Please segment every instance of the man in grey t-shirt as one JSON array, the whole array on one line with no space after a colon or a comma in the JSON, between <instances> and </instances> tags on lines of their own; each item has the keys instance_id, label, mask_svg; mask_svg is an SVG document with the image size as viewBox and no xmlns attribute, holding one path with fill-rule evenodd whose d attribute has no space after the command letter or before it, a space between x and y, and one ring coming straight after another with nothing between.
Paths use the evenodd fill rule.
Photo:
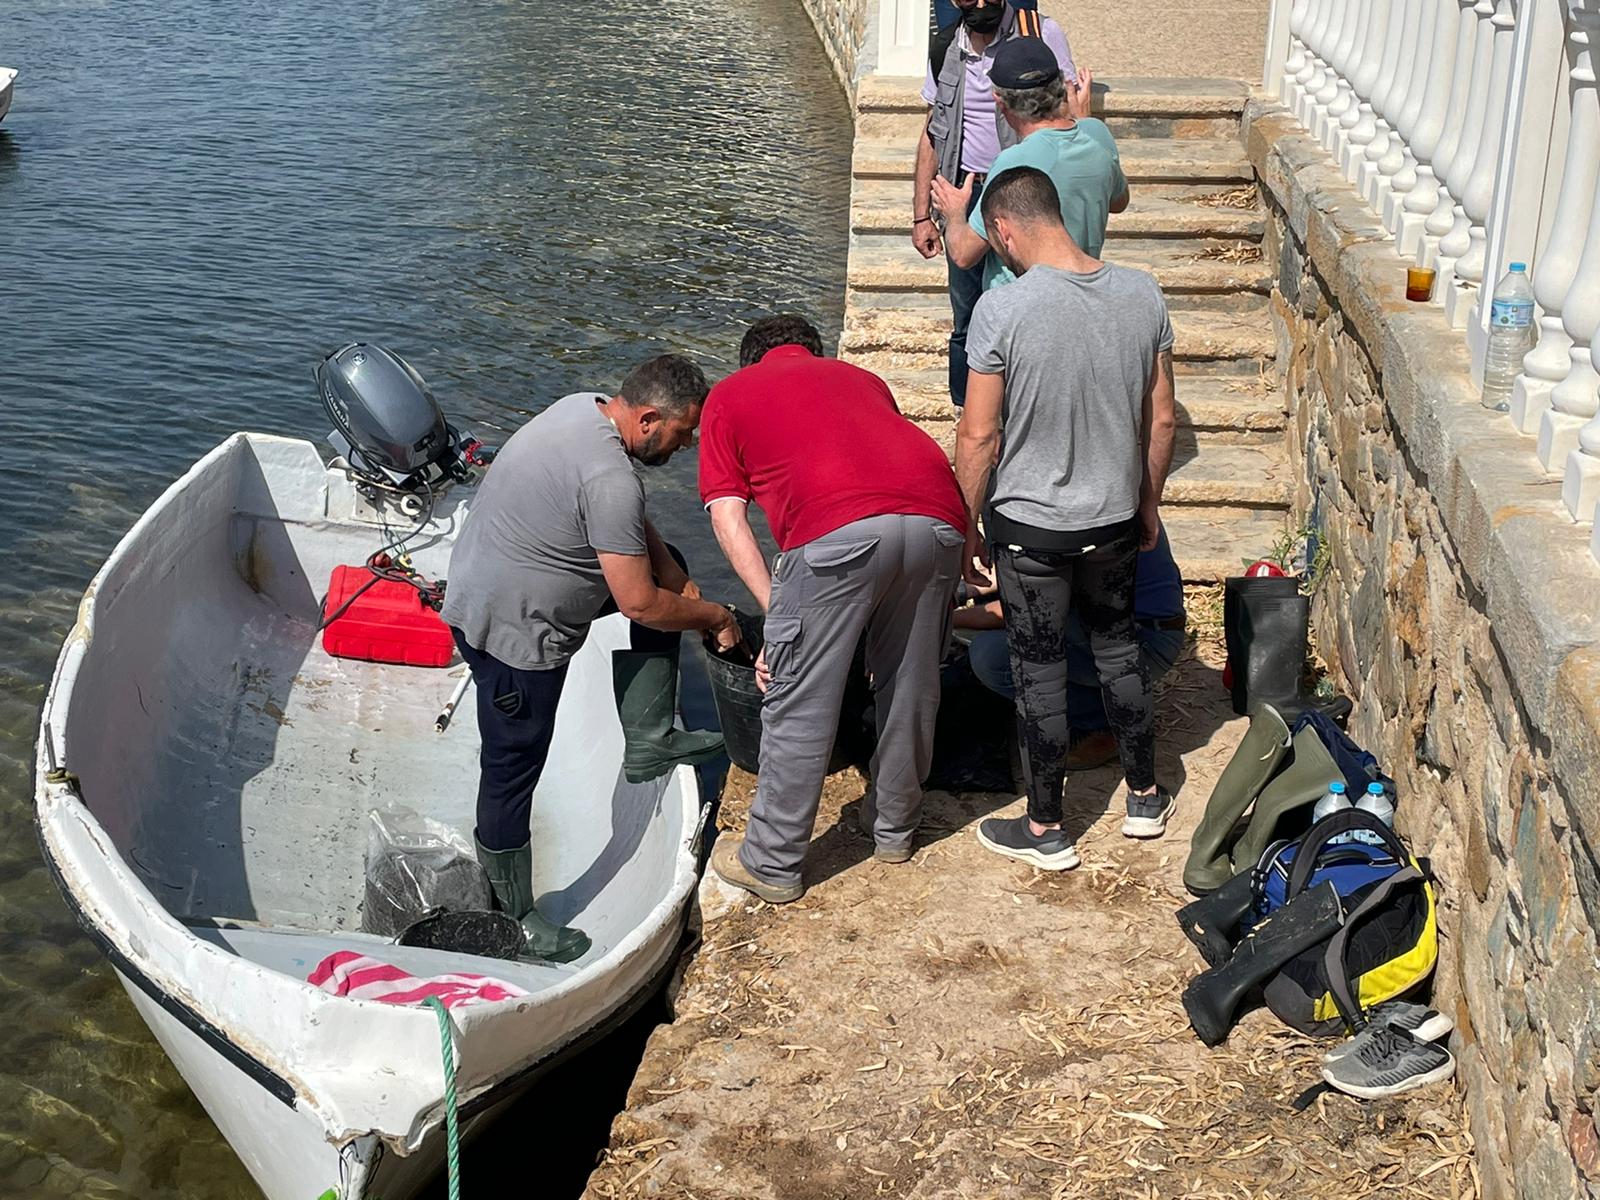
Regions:
<instances>
[{"instance_id":1,"label":"man in grey t-shirt","mask_svg":"<svg viewBox=\"0 0 1600 1200\"><path fill-rule=\"evenodd\" d=\"M624 769L631 782L656 777L680 762L700 762L722 751L721 736L673 728L680 630L710 630L725 649L738 643L737 627L728 609L707 602L646 517L644 491L633 464L658 465L692 442L708 387L701 371L686 359L669 355L650 360L630 372L617 396L583 392L564 397L516 431L500 452L473 501L452 553L443 615L474 678L481 745L475 841L499 906L519 919L527 936L526 956L569 962L587 951L589 939L579 930L559 926L541 915L532 901L530 826L532 796L546 761L567 667L597 616L619 610L634 623L630 649L613 655L614 684L626 739Z\"/></svg>"},{"instance_id":2,"label":"man in grey t-shirt","mask_svg":"<svg viewBox=\"0 0 1600 1200\"><path fill-rule=\"evenodd\" d=\"M1136 558L1160 537L1159 504L1171 458L1175 417L1171 326L1159 287L1148 274L1100 262L1079 248L1064 227L1055 188L1044 171L1018 166L995 179L982 197L983 218L991 246L1019 279L980 298L968 336L969 392L957 440L956 473L971 514L969 556L993 563L1005 611L1023 738L1029 812L1017 819L982 821L979 839L996 852L1054 870L1078 865L1077 849L1061 827L1064 764L1069 750L1067 624L1074 612L1086 629L1129 789L1123 833L1131 837L1160 837L1172 812L1173 800L1155 781L1151 685L1137 640L1133 607ZM988 496L985 526L989 548L971 532Z\"/></svg>"}]
</instances>

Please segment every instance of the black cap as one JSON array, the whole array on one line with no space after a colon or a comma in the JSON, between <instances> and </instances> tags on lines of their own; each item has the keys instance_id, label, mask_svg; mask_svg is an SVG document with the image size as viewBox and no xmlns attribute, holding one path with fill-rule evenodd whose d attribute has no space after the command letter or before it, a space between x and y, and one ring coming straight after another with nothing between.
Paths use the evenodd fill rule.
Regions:
<instances>
[{"instance_id":1,"label":"black cap","mask_svg":"<svg viewBox=\"0 0 1600 1200\"><path fill-rule=\"evenodd\" d=\"M1061 69L1053 52L1043 40L1035 37L1020 36L1008 39L998 47L990 74L990 79L993 86L1010 90L1020 90L1041 87L1060 77Z\"/></svg>"}]
</instances>

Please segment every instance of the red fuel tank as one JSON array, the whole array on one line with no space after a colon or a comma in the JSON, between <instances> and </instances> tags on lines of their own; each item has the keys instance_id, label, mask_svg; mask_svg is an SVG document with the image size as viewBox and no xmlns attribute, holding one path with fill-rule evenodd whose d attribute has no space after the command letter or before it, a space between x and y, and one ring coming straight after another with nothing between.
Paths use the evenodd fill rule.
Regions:
<instances>
[{"instance_id":1,"label":"red fuel tank","mask_svg":"<svg viewBox=\"0 0 1600 1200\"><path fill-rule=\"evenodd\" d=\"M455 649L450 631L437 612L424 604L416 588L398 581L378 579L364 566L341 565L333 571L323 609L323 620L339 612L323 631L323 649L332 656L384 663L441 668L451 662Z\"/></svg>"}]
</instances>

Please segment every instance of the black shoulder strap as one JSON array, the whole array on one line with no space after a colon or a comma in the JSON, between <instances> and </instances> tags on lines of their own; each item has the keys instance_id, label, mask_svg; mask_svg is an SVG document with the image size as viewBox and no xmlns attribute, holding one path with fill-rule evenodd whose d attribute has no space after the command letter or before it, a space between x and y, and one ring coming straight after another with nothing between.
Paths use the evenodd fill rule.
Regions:
<instances>
[{"instance_id":1,"label":"black shoulder strap","mask_svg":"<svg viewBox=\"0 0 1600 1200\"><path fill-rule=\"evenodd\" d=\"M1409 864L1410 856L1392 829L1374 814L1353 807L1338 810L1318 822L1301 840L1297 847L1285 897L1291 899L1303 889L1316 869L1317 861L1323 850L1333 838L1355 830L1369 831L1380 836L1383 843L1399 864Z\"/></svg>"},{"instance_id":2,"label":"black shoulder strap","mask_svg":"<svg viewBox=\"0 0 1600 1200\"><path fill-rule=\"evenodd\" d=\"M1016 12L1016 22L1014 28L1014 36L1022 36L1038 38L1043 38L1042 25L1042 19L1036 9L1018 8Z\"/></svg>"},{"instance_id":3,"label":"black shoulder strap","mask_svg":"<svg viewBox=\"0 0 1600 1200\"><path fill-rule=\"evenodd\" d=\"M1422 872L1414 867L1408 866L1391 875L1379 884L1348 914L1339 930L1329 939L1323 963L1328 988L1342 1019L1352 1034L1365 1024L1359 997L1359 988L1350 976L1347 960L1348 944L1353 931L1375 910L1388 902L1400 886L1425 882Z\"/></svg>"},{"instance_id":4,"label":"black shoulder strap","mask_svg":"<svg viewBox=\"0 0 1600 1200\"><path fill-rule=\"evenodd\" d=\"M949 50L961 25L962 20L958 19L932 33L929 43L929 65L936 84L940 77Z\"/></svg>"}]
</instances>

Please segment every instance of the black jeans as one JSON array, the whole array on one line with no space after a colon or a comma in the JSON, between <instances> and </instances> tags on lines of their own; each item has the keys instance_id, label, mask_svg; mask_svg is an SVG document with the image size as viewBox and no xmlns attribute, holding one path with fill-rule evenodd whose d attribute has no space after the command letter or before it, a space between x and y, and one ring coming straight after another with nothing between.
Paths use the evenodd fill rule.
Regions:
<instances>
[{"instance_id":1,"label":"black jeans","mask_svg":"<svg viewBox=\"0 0 1600 1200\"><path fill-rule=\"evenodd\" d=\"M1100 683L1107 722L1116 739L1128 786L1137 792L1155 785L1152 690L1133 619L1133 598L1139 536L1136 522L1115 538L1081 553L995 545L993 558L1006 618L1020 729L1030 818L1044 825L1062 820L1063 778L1070 741L1068 714L1068 617L1075 611L1087 634Z\"/></svg>"},{"instance_id":2,"label":"black jeans","mask_svg":"<svg viewBox=\"0 0 1600 1200\"><path fill-rule=\"evenodd\" d=\"M478 839L486 849L497 851L518 849L530 840L532 797L547 760L558 707L568 668L567 664L544 670L519 669L471 646L459 630L451 628L455 643L473 676L480 741L480 774L476 810ZM630 646L634 651L676 652L681 642L681 633L657 631L635 623L630 625ZM615 602L608 599L595 619L617 612ZM669 544L667 549L686 572L688 567L679 550Z\"/></svg>"}]
</instances>

